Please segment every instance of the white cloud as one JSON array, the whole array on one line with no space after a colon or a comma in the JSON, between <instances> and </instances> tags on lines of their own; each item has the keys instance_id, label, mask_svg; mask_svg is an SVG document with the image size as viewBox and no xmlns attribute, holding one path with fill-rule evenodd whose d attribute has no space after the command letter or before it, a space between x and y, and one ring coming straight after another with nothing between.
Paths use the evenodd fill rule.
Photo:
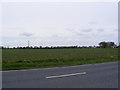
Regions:
<instances>
[{"instance_id":1,"label":"white cloud","mask_svg":"<svg viewBox=\"0 0 120 90\"><path fill-rule=\"evenodd\" d=\"M25 33L21 33L20 36L24 36L29 37L34 35L31 33L23 32Z\"/></svg>"},{"instance_id":2,"label":"white cloud","mask_svg":"<svg viewBox=\"0 0 120 90\"><path fill-rule=\"evenodd\" d=\"M90 24L93 25L91 24L96 24L98 23L93 21L88 23Z\"/></svg>"},{"instance_id":3,"label":"white cloud","mask_svg":"<svg viewBox=\"0 0 120 90\"><path fill-rule=\"evenodd\" d=\"M86 29L82 30L82 32L91 32L93 30L91 29Z\"/></svg>"},{"instance_id":4,"label":"white cloud","mask_svg":"<svg viewBox=\"0 0 120 90\"><path fill-rule=\"evenodd\" d=\"M2 2L118 2L120 0L2 0Z\"/></svg>"},{"instance_id":5,"label":"white cloud","mask_svg":"<svg viewBox=\"0 0 120 90\"><path fill-rule=\"evenodd\" d=\"M99 32L103 32L105 30L101 28L101 29L96 30Z\"/></svg>"},{"instance_id":6,"label":"white cloud","mask_svg":"<svg viewBox=\"0 0 120 90\"><path fill-rule=\"evenodd\" d=\"M90 3L86 3L80 2L82 3L4 3L3 6L3 11L4 9L3 16L3 40L5 45L15 46L22 45L20 46L25 45L27 44L27 40L30 40L30 44L33 45L45 45L43 46L50 45L91 45L96 44L103 40L111 40L116 41L116 34L118 33L113 30L118 27L117 26L117 7L117 3ZM26 37L21 37L24 36Z\"/></svg>"}]
</instances>

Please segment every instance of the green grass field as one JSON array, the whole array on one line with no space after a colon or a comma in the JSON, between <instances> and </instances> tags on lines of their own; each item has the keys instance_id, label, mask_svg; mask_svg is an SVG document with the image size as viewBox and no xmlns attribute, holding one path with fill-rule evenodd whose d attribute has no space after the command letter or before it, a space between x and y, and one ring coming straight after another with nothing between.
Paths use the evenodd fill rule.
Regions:
<instances>
[{"instance_id":1,"label":"green grass field","mask_svg":"<svg viewBox=\"0 0 120 90\"><path fill-rule=\"evenodd\" d=\"M2 52L2 70L9 70L20 69L37 68L49 67L60 66L73 65L90 64L95 63L108 62L117 61L118 59L118 49L116 48L84 48L76 48L72 49L68 48L70 49L3 49Z\"/></svg>"}]
</instances>

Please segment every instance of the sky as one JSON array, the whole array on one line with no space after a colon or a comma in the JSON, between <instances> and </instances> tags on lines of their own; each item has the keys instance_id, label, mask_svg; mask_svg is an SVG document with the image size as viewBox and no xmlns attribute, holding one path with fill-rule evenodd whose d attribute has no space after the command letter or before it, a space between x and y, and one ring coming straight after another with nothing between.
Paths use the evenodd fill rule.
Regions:
<instances>
[{"instance_id":1,"label":"sky","mask_svg":"<svg viewBox=\"0 0 120 90\"><path fill-rule=\"evenodd\" d=\"M27 46L28 40L30 41L30 46L69 46L73 45L84 46L92 46L97 45L102 41L110 41L114 42L118 45L118 3L116 2L4 2L6 3L2 3L2 31L0 31L0 36L2 39L0 43L0 45L12 47L23 46Z\"/></svg>"}]
</instances>

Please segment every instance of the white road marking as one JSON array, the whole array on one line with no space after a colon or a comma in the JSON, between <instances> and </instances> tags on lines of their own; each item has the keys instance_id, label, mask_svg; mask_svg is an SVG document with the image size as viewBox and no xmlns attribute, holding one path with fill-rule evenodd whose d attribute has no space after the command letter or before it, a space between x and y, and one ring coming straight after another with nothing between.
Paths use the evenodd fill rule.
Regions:
<instances>
[{"instance_id":1,"label":"white road marking","mask_svg":"<svg viewBox=\"0 0 120 90\"><path fill-rule=\"evenodd\" d=\"M86 74L86 72L81 72L83 73L78 73L68 74L55 76L50 76L46 77L47 79L54 78L65 77L78 75L82 74Z\"/></svg>"}]
</instances>

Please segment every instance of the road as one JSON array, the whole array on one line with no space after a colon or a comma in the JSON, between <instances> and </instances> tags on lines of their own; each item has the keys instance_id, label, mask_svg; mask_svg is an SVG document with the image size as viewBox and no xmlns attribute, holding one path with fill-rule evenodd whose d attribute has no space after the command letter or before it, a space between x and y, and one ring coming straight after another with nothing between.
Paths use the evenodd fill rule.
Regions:
<instances>
[{"instance_id":1,"label":"road","mask_svg":"<svg viewBox=\"0 0 120 90\"><path fill-rule=\"evenodd\" d=\"M118 62L112 62L110 63L95 64L81 65L74 66L60 67L51 68L35 69L23 70L3 71L2 74L3 75L2 80L2 88L118 88Z\"/></svg>"}]
</instances>

